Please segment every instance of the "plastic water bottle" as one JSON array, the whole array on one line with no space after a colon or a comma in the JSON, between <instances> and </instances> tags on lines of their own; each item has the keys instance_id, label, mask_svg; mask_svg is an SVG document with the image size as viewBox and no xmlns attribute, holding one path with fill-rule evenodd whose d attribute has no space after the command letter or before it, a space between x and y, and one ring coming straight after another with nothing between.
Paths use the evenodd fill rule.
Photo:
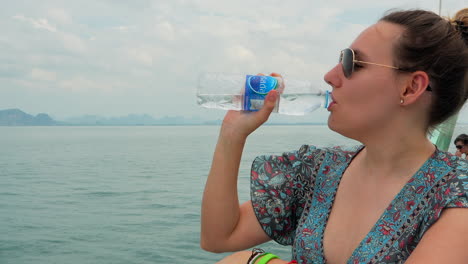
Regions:
<instances>
[{"instance_id":1,"label":"plastic water bottle","mask_svg":"<svg viewBox=\"0 0 468 264\"><path fill-rule=\"evenodd\" d=\"M276 89L280 95L277 101L276 106L273 112L288 115L304 115L313 111L321 107L326 109L332 101L329 91L316 87L309 81L289 79L284 79L280 77L219 73L202 73L199 77L197 91L197 104L206 108L214 108L226 110L251 111L257 111L261 109L263 105L265 97L269 91Z\"/></svg>"}]
</instances>

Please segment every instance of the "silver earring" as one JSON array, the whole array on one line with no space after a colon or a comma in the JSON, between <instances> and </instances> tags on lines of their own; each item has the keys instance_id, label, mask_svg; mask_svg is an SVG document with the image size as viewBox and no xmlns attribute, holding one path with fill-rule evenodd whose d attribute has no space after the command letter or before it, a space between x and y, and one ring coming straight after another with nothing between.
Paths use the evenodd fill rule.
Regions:
<instances>
[{"instance_id":1,"label":"silver earring","mask_svg":"<svg viewBox=\"0 0 468 264\"><path fill-rule=\"evenodd\" d=\"M400 99L400 104L403 104L404 103L404 99Z\"/></svg>"}]
</instances>

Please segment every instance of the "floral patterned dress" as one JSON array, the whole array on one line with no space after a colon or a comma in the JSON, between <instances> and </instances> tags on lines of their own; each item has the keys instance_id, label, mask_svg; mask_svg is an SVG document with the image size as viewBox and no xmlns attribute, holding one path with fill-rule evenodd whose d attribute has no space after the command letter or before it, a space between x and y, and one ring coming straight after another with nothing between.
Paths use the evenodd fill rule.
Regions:
<instances>
[{"instance_id":1,"label":"floral patterned dress","mask_svg":"<svg viewBox=\"0 0 468 264\"><path fill-rule=\"evenodd\" d=\"M260 156L254 160L251 172L251 197L254 211L264 231L273 239L282 245L292 245L292 258L303 264L326 262L323 251L323 239L325 228L342 175L353 158L364 146L360 146L351 151L346 151L339 149L321 149L305 145L297 151L285 153L281 156ZM348 263L403 263L415 248L429 227L437 221L444 208L468 208L468 162L450 154L437 149L434 153L404 186L349 258Z\"/></svg>"}]
</instances>

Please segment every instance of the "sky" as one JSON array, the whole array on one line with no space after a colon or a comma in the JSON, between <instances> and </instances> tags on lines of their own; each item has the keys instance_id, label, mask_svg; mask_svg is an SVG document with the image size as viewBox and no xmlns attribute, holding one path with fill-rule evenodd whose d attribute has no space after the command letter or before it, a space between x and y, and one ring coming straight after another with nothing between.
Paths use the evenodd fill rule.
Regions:
<instances>
[{"instance_id":1,"label":"sky","mask_svg":"<svg viewBox=\"0 0 468 264\"><path fill-rule=\"evenodd\" d=\"M328 70L336 65L339 51L350 44L361 31L378 20L385 12L393 8L420 8L439 12L439 0L392 0L376 1L372 0L284 1L237 0L233 1L211 0L137 0L133 1L117 0L82 0L78 1L62 0L20 1L3 1L0 13L0 23L2 30L0 37L0 109L18 108L30 114L47 113L58 120L81 115L124 116L131 114L148 114L156 118L167 116L201 117L205 119L220 118L225 114L222 110L205 109L196 105L196 89L198 75L203 72L220 72L249 74L278 72L289 78L310 80L320 86L326 87L322 77ZM441 11L442 15L449 16L467 5L465 0L444 0ZM324 109L307 116L287 119L301 122L324 122L328 114ZM459 115L459 122L468 122L468 106Z\"/></svg>"}]
</instances>

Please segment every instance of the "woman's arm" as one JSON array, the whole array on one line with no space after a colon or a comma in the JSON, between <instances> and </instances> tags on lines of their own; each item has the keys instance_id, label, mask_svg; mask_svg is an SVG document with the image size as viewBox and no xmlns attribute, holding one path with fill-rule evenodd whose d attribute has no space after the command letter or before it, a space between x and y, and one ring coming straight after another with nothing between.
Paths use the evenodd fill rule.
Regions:
<instances>
[{"instance_id":1,"label":"woman's arm","mask_svg":"<svg viewBox=\"0 0 468 264\"><path fill-rule=\"evenodd\" d=\"M225 116L216 147L211 167L206 184L202 202L201 221L201 247L206 250L216 252L235 251L245 249L260 243L265 242L269 239L262 229L256 218L250 201L239 206L237 187L238 171L242 153L247 136L254 131L267 120L275 105L277 95L275 90L267 95L264 106L260 111L252 113L244 113L236 111L229 111Z\"/></svg>"},{"instance_id":2,"label":"woman's arm","mask_svg":"<svg viewBox=\"0 0 468 264\"><path fill-rule=\"evenodd\" d=\"M450 208L443 211L440 218L427 230L419 244L405 263L410 264L426 264L437 263L464 264L468 263L468 208Z\"/></svg>"}]
</instances>

